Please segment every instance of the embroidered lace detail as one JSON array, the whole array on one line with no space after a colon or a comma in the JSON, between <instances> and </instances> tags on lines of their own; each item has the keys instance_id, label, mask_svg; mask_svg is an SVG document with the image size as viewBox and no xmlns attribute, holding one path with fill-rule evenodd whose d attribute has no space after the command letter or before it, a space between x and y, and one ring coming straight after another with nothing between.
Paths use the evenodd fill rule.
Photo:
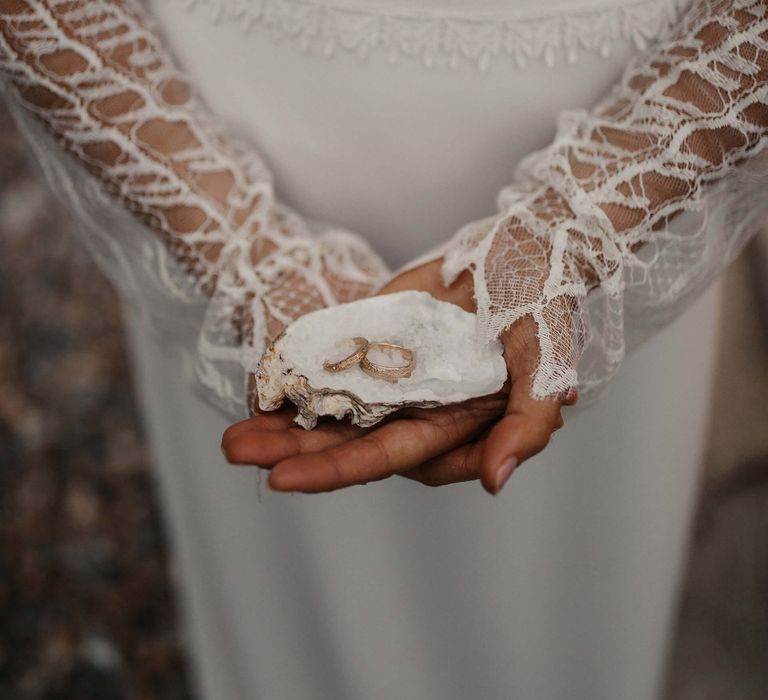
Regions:
<instances>
[{"instance_id":1,"label":"embroidered lace detail","mask_svg":"<svg viewBox=\"0 0 768 700\"><path fill-rule=\"evenodd\" d=\"M253 148L220 132L161 45L140 5L130 0L0 0L0 70L15 114L27 130L38 157L53 184L78 211L86 238L127 297L138 301L163 329L177 325L179 303L205 307L205 319L192 315L200 328L198 376L231 411L244 404L242 373L245 358L258 357L268 342L295 318L311 310L359 298L376 290L389 275L385 265L363 240L348 233L306 221L275 201L270 173Z\"/></svg>"},{"instance_id":2,"label":"embroidered lace detail","mask_svg":"<svg viewBox=\"0 0 768 700\"><path fill-rule=\"evenodd\" d=\"M555 142L522 162L515 181L500 193L497 215L467 225L450 241L420 259L443 257L446 281L469 269L474 279L480 339L493 338L525 316L535 321L541 356L530 390L539 398L578 386L584 392L599 388L615 373L626 349L678 314L731 259L768 216L768 0L702 0L687 10L654 47L632 61L612 94L593 110L563 113ZM0 0L0 71L10 103L49 177L77 210L92 249L117 284L181 344L192 348L198 335L198 377L232 413L243 410L242 369L251 370L266 342L303 312L374 293L390 274L378 257L358 236L305 220L275 201L269 173L255 150L219 130L168 57L140 6L131 0Z\"/></svg>"},{"instance_id":3,"label":"embroidered lace detail","mask_svg":"<svg viewBox=\"0 0 768 700\"><path fill-rule=\"evenodd\" d=\"M499 215L468 225L436 254L445 258L443 273L448 282L464 269L473 273L481 338L493 339L525 315L534 318L541 352L531 392L538 398L556 394L578 385L582 393L598 389L615 373L625 352L625 314L632 318L630 326L638 337L673 317L734 257L746 240L768 221L768 2L764 0L703 0L653 49L632 62L611 95L592 111L564 112L554 144L520 163L516 181L499 194Z\"/></svg>"},{"instance_id":4,"label":"embroidered lace detail","mask_svg":"<svg viewBox=\"0 0 768 700\"><path fill-rule=\"evenodd\" d=\"M392 63L404 58L421 60L428 67L446 66L455 68L463 62L473 63L482 70L488 69L494 59L506 56L521 67L534 58L553 66L560 55L572 64L583 51L609 55L616 41L631 41L641 49L665 27L674 21L691 0L642 0L628 4L524 16L476 17L468 10L466 16L440 17L380 11L361 10L304 0L177 0L189 7L206 11L214 21L235 20L247 31L257 26L264 26L279 40L292 40L304 50L330 56L340 51L366 58L373 53L383 53Z\"/></svg>"}]
</instances>

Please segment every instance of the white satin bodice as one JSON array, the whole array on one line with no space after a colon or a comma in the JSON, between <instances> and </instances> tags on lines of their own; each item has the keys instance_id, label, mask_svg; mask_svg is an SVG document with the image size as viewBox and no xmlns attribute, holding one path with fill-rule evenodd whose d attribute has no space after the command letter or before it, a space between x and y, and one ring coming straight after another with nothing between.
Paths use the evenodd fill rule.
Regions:
<instances>
[{"instance_id":1,"label":"white satin bodice","mask_svg":"<svg viewBox=\"0 0 768 700\"><path fill-rule=\"evenodd\" d=\"M191 5L180 0L150 0L150 5L171 46L209 106L235 129L257 143L274 173L278 196L306 216L349 228L364 235L389 263L398 265L449 237L467 221L492 213L497 190L510 181L519 159L551 140L560 110L592 105L618 78L631 55L666 24L681 3L677 0L542 0L487 0L475 3L441 0L415 3L362 0L263 2L256 0L199 0Z\"/></svg>"}]
</instances>

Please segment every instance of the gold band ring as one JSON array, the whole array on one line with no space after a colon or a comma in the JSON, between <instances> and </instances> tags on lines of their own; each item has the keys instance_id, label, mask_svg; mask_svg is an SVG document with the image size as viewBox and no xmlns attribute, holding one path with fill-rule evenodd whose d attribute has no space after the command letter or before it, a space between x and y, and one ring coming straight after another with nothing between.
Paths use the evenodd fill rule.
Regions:
<instances>
[{"instance_id":1,"label":"gold band ring","mask_svg":"<svg viewBox=\"0 0 768 700\"><path fill-rule=\"evenodd\" d=\"M326 371L334 373L342 371L360 363L364 358L369 346L369 341L363 337L354 337L353 342L357 343L359 347L352 353L338 362L333 362L325 361L322 366Z\"/></svg>"},{"instance_id":2,"label":"gold band ring","mask_svg":"<svg viewBox=\"0 0 768 700\"><path fill-rule=\"evenodd\" d=\"M370 376L392 382L396 382L398 379L410 377L415 366L414 351L395 344L383 342L369 343L359 363L362 370ZM400 366L387 366L378 364L369 360L367 356L371 349L388 350L393 350L401 354L407 364Z\"/></svg>"}]
</instances>

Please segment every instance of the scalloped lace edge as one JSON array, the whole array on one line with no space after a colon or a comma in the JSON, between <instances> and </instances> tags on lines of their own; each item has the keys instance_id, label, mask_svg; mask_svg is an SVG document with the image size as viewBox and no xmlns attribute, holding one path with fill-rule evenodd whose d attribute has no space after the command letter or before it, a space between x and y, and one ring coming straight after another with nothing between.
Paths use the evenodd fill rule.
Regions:
<instances>
[{"instance_id":1,"label":"scalloped lace edge","mask_svg":"<svg viewBox=\"0 0 768 700\"><path fill-rule=\"evenodd\" d=\"M641 50L676 19L690 0L643 0L629 4L511 18L473 18L470 10L467 16L446 18L366 11L301 0L181 0L189 11L197 7L205 8L213 21L234 20L247 32L256 26L266 27L277 40L292 40L305 51L330 56L343 52L365 59L375 53L383 53L393 63L404 58L420 60L427 67L447 66L454 68L465 62L473 63L481 70L487 70L494 59L504 56L510 57L519 68L533 59L542 60L549 66L555 65L559 55L571 64L585 51L608 56L617 41L631 41Z\"/></svg>"}]
</instances>

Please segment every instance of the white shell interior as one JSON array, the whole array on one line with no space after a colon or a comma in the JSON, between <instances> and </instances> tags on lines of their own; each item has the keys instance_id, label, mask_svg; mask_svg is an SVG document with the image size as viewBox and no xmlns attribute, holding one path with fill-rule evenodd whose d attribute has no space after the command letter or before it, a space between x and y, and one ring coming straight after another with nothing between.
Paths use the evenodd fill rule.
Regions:
<instances>
[{"instance_id":1,"label":"white shell interior","mask_svg":"<svg viewBox=\"0 0 768 700\"><path fill-rule=\"evenodd\" d=\"M282 358L283 370L305 376L312 389L328 392L352 392L362 403L395 404L434 402L445 404L494 393L503 386L507 373L500 342L482 348L475 341L475 316L450 303L439 301L426 292L409 291L374 297L317 311L303 316L290 325L275 347ZM369 376L357 366L335 373L325 370L322 365L326 360L334 362L352 353L356 347L352 337L363 336L371 342L380 341L397 344L415 352L415 366L410 377L391 382ZM372 361L392 365L405 364L396 352L388 356L373 351L368 355Z\"/></svg>"}]
</instances>

